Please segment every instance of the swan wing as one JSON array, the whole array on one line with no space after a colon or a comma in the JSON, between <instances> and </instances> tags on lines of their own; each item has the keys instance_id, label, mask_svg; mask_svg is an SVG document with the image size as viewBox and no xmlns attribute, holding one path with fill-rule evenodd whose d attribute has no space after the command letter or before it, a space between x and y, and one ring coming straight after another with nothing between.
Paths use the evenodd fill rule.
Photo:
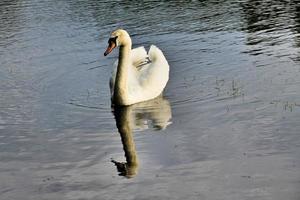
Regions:
<instances>
[{"instance_id":1,"label":"swan wing","mask_svg":"<svg viewBox=\"0 0 300 200\"><path fill-rule=\"evenodd\" d=\"M136 67L140 66L141 64L145 63L146 59L147 61L148 56L146 51L144 47L142 45L141 47L135 48L131 50L131 57L132 65Z\"/></svg>"},{"instance_id":2,"label":"swan wing","mask_svg":"<svg viewBox=\"0 0 300 200\"><path fill-rule=\"evenodd\" d=\"M160 49L153 45L151 45L148 55L151 62L147 64L142 66L140 70L136 72L136 77L137 85L134 86L134 90L132 90L132 96L134 96L140 100L140 101L154 98L161 94L167 83L169 78L169 66L167 61L165 57Z\"/></svg>"},{"instance_id":3,"label":"swan wing","mask_svg":"<svg viewBox=\"0 0 300 200\"><path fill-rule=\"evenodd\" d=\"M140 69L139 79L141 86L144 87L151 86L149 87L159 88L163 87L164 88L169 78L169 65L162 51L157 47L153 45L151 45L148 54L150 61L151 62L142 67L141 71Z\"/></svg>"}]
</instances>

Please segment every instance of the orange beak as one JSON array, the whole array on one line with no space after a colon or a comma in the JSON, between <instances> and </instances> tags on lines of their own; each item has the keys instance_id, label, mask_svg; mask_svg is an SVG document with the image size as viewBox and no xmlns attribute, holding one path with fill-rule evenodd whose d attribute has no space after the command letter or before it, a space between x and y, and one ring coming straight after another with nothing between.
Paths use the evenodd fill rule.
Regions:
<instances>
[{"instance_id":1,"label":"orange beak","mask_svg":"<svg viewBox=\"0 0 300 200\"><path fill-rule=\"evenodd\" d=\"M107 56L116 46L116 44L112 42L110 42L105 52L104 51L104 56Z\"/></svg>"}]
</instances>

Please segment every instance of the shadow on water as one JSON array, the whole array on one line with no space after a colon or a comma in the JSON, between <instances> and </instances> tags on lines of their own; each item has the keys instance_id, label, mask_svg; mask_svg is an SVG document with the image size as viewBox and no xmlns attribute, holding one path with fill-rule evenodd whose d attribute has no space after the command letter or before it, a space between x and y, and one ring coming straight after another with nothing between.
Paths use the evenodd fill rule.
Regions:
<instances>
[{"instance_id":1,"label":"shadow on water","mask_svg":"<svg viewBox=\"0 0 300 200\"><path fill-rule=\"evenodd\" d=\"M244 23L242 30L247 33L246 40L246 45L251 49L246 52L253 56L264 55L282 57L290 56L292 54L291 51L286 51L287 47L291 48L292 46L287 46L293 43L296 43L292 45L298 47L300 43L299 40L299 3L296 1L267 1L249 0L241 3L242 13ZM290 59L299 61L299 55L295 55ZM273 52L277 49L280 49L280 52Z\"/></svg>"},{"instance_id":2,"label":"shadow on water","mask_svg":"<svg viewBox=\"0 0 300 200\"><path fill-rule=\"evenodd\" d=\"M14 0L10 1L1 1L0 4L0 17L1 21L0 28L0 32L1 46L7 46L13 42L15 41L14 37L22 28L22 22L24 22L24 19L22 18L22 14L20 11L20 5L21 1L17 0Z\"/></svg>"},{"instance_id":3,"label":"shadow on water","mask_svg":"<svg viewBox=\"0 0 300 200\"><path fill-rule=\"evenodd\" d=\"M151 128L158 130L162 130L172 123L170 121L172 116L170 104L168 100L160 96L152 100L136 104L130 106L118 107L114 107L113 110L114 116L115 114L116 125L119 131L125 154L126 162L120 162L113 159L111 160L116 166L120 176L124 176L128 178L132 178L137 175L139 166L139 162L135 146L133 135L133 130L145 130Z\"/></svg>"}]
</instances>

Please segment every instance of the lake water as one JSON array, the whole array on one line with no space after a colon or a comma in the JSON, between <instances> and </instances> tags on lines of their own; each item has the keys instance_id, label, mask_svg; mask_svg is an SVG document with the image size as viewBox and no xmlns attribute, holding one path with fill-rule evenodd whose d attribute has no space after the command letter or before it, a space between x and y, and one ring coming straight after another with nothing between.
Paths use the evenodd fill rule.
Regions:
<instances>
[{"instance_id":1,"label":"lake water","mask_svg":"<svg viewBox=\"0 0 300 200\"><path fill-rule=\"evenodd\" d=\"M138 200L155 199L188 199L237 200L245 199L283 200L298 200L300 195L300 5L295 1L248 0L230 1L151 1L47 0L3 0L0 5L0 199L26 200L61 199L83 200L134 199ZM110 33L120 27L126 29L132 37L134 47L156 45L163 51L170 65L170 79L162 97L151 101L120 109L111 109L108 84L113 62L118 56L117 50L107 57L103 56Z\"/></svg>"}]
</instances>

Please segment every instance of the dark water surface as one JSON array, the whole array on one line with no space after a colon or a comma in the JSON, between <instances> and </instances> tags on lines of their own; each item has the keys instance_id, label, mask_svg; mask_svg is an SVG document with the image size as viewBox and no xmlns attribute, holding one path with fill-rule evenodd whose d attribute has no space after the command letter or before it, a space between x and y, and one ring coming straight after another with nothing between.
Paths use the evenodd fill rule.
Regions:
<instances>
[{"instance_id":1,"label":"dark water surface","mask_svg":"<svg viewBox=\"0 0 300 200\"><path fill-rule=\"evenodd\" d=\"M300 5L295 1L248 0L232 1L139 1L60 0L1 0L0 8L0 200L83 199L173 199L251 200L255 199L274 200L300 200L300 10ZM170 80L162 98L121 109L111 110L108 83L112 64L117 56L117 51L107 58L103 56L110 32L121 26L130 33L135 47L143 45L147 48L152 44L159 46L165 54L170 64Z\"/></svg>"}]
</instances>

